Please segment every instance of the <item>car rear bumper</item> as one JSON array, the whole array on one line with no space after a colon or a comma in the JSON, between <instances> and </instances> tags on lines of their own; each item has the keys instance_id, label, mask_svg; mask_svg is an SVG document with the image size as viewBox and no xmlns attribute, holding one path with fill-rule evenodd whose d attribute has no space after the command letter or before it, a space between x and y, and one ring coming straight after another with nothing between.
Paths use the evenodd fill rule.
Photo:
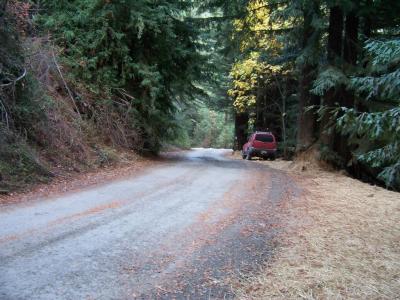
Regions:
<instances>
[{"instance_id":1,"label":"car rear bumper","mask_svg":"<svg viewBox=\"0 0 400 300\"><path fill-rule=\"evenodd\" d=\"M251 148L250 151L251 151L251 155L256 156L271 156L275 155L277 150L275 149L265 149Z\"/></svg>"}]
</instances>

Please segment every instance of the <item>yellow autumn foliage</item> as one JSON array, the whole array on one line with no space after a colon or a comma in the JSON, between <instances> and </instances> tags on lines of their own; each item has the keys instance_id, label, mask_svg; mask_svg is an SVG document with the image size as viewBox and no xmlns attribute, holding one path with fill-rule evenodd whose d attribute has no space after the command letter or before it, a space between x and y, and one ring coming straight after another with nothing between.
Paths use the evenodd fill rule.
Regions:
<instances>
[{"instance_id":1,"label":"yellow autumn foliage","mask_svg":"<svg viewBox=\"0 0 400 300\"><path fill-rule=\"evenodd\" d=\"M261 53L268 53L268 57L277 57L283 46L274 36L273 32L290 25L271 21L271 11L265 0L253 0L249 2L247 9L247 15L243 18L234 21L235 30L235 34L234 38L239 38L241 42L240 45L240 51L246 54L245 58L236 62L233 66L230 73L232 80L232 88L228 91L228 95L233 99L233 104L237 112L244 112L255 106L257 98L256 95L258 85L261 83L265 84L272 75L281 71L281 67L269 64L265 62L261 58ZM249 49L257 49L251 51Z\"/></svg>"}]
</instances>

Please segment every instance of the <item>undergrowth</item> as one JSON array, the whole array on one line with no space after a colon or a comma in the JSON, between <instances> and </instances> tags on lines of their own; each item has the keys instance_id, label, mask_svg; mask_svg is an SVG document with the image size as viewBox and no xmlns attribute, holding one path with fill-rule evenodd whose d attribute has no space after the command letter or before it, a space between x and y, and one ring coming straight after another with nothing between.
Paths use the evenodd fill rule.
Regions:
<instances>
[{"instance_id":1,"label":"undergrowth","mask_svg":"<svg viewBox=\"0 0 400 300\"><path fill-rule=\"evenodd\" d=\"M0 127L0 193L7 193L13 190L19 189L27 185L39 182L47 182L52 177L52 173L46 167L43 163L39 161L33 150L25 143L6 129Z\"/></svg>"}]
</instances>

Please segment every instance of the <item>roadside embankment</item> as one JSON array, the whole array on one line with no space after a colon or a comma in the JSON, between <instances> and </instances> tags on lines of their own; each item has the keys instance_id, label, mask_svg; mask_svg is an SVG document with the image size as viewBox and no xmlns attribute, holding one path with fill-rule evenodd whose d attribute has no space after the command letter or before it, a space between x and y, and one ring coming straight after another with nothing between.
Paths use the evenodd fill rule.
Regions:
<instances>
[{"instance_id":1,"label":"roadside embankment","mask_svg":"<svg viewBox=\"0 0 400 300\"><path fill-rule=\"evenodd\" d=\"M127 177L130 177L142 174L145 170L154 165L162 163L162 159L151 158L146 158L138 155L133 152L124 152L120 151L118 158L112 164L108 164L101 167L77 171L59 169L56 176L50 182L46 182L41 184L34 184L25 189L18 192L12 192L5 195L0 195L0 206L15 203L19 203L42 198L53 197L68 192L77 191L98 184L100 184Z\"/></svg>"}]
</instances>

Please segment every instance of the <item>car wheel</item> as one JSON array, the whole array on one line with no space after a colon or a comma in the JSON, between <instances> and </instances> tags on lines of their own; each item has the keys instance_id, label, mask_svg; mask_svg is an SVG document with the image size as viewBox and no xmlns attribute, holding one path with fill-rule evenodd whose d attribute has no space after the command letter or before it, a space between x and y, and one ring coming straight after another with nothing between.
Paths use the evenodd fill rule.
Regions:
<instances>
[{"instance_id":1,"label":"car wheel","mask_svg":"<svg viewBox=\"0 0 400 300\"><path fill-rule=\"evenodd\" d=\"M276 158L276 157L275 154L271 155L270 159L272 160L270 161L274 161Z\"/></svg>"},{"instance_id":2,"label":"car wheel","mask_svg":"<svg viewBox=\"0 0 400 300\"><path fill-rule=\"evenodd\" d=\"M242 150L242 158L245 159L246 159L246 155Z\"/></svg>"},{"instance_id":3,"label":"car wheel","mask_svg":"<svg viewBox=\"0 0 400 300\"><path fill-rule=\"evenodd\" d=\"M252 158L250 151L249 150L246 156L246 160L251 160Z\"/></svg>"}]
</instances>

